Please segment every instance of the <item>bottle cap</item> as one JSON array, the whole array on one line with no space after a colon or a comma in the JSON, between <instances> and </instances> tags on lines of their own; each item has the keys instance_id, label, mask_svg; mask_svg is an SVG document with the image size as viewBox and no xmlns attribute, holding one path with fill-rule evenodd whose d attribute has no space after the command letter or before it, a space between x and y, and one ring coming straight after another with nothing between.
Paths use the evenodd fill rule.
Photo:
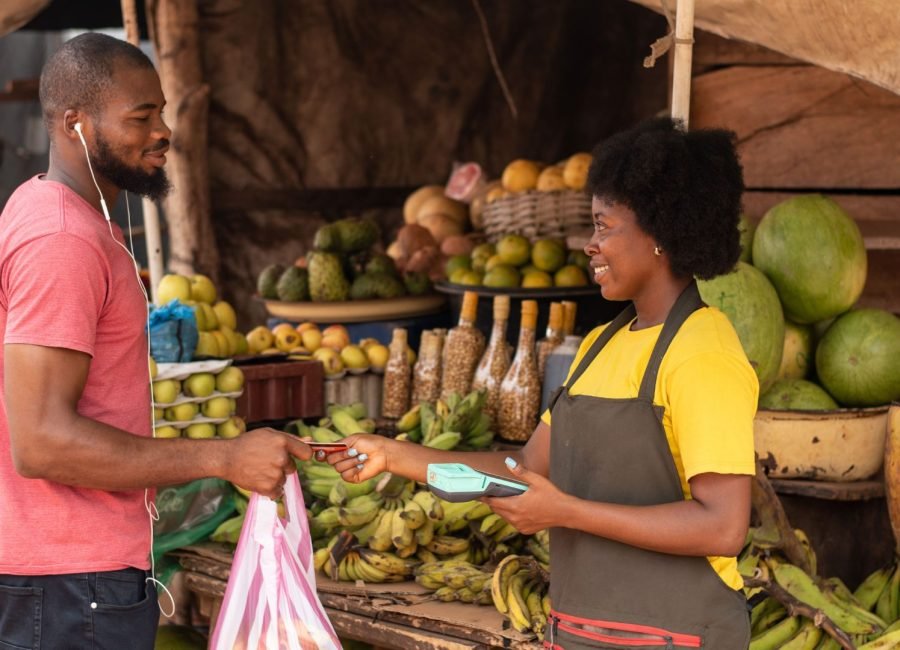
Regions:
<instances>
[{"instance_id":1,"label":"bottle cap","mask_svg":"<svg viewBox=\"0 0 900 650\"><path fill-rule=\"evenodd\" d=\"M493 314L494 320L508 320L510 309L510 299L508 295L498 295L494 297L493 304Z\"/></svg>"},{"instance_id":2,"label":"bottle cap","mask_svg":"<svg viewBox=\"0 0 900 650\"><path fill-rule=\"evenodd\" d=\"M471 291L464 292L460 317L463 319L474 322L476 319L478 299L478 294Z\"/></svg>"},{"instance_id":3,"label":"bottle cap","mask_svg":"<svg viewBox=\"0 0 900 650\"><path fill-rule=\"evenodd\" d=\"M572 301L562 301L563 313L563 329L566 335L573 334L575 326L576 318L577 304Z\"/></svg>"},{"instance_id":4,"label":"bottle cap","mask_svg":"<svg viewBox=\"0 0 900 650\"><path fill-rule=\"evenodd\" d=\"M521 315L521 325L532 329L536 327L538 309L537 308L537 302L533 300L526 300L522 302Z\"/></svg>"},{"instance_id":5,"label":"bottle cap","mask_svg":"<svg viewBox=\"0 0 900 650\"><path fill-rule=\"evenodd\" d=\"M551 302L550 309L548 327L549 329L558 331L563 328L563 307L561 303L557 302Z\"/></svg>"}]
</instances>

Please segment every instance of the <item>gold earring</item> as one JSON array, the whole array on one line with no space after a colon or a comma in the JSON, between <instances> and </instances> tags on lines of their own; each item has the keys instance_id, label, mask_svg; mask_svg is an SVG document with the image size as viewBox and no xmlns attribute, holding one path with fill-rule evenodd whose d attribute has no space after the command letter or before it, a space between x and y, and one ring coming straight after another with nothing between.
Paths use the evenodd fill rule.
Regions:
<instances>
[{"instance_id":1,"label":"gold earring","mask_svg":"<svg viewBox=\"0 0 900 650\"><path fill-rule=\"evenodd\" d=\"M661 256L662 252L662 250L659 246L655 246L654 249L654 255L657 256Z\"/></svg>"}]
</instances>

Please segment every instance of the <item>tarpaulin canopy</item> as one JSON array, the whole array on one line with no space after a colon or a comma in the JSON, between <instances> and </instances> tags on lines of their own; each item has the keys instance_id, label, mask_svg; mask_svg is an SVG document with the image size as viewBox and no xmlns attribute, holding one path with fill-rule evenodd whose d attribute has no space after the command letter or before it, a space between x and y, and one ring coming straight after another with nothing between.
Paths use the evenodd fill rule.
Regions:
<instances>
[{"instance_id":1,"label":"tarpaulin canopy","mask_svg":"<svg viewBox=\"0 0 900 650\"><path fill-rule=\"evenodd\" d=\"M900 3L896 0L696 0L694 22L697 27L724 37L758 44L792 57L832 70L856 76L900 95ZM660 13L665 13L664 3L674 15L676 0L630 0Z\"/></svg>"}]
</instances>

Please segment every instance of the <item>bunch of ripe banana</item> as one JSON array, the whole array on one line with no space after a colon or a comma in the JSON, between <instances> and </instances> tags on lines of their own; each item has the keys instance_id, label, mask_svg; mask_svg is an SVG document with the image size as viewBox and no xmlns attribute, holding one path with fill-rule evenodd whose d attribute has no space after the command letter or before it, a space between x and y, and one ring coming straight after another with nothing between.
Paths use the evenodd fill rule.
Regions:
<instances>
[{"instance_id":1,"label":"bunch of ripe banana","mask_svg":"<svg viewBox=\"0 0 900 650\"><path fill-rule=\"evenodd\" d=\"M515 555L507 555L497 566L492 575L490 584L492 600L497 610L508 618L513 628L521 633L534 632L540 639L543 635L550 612L549 583L549 575L531 558Z\"/></svg>"},{"instance_id":2,"label":"bunch of ripe banana","mask_svg":"<svg viewBox=\"0 0 900 650\"><path fill-rule=\"evenodd\" d=\"M491 585L492 573L464 560L445 560L422 563L415 571L416 582L432 592L435 598L443 602L452 602L457 601L482 605L492 604Z\"/></svg>"},{"instance_id":3,"label":"bunch of ripe banana","mask_svg":"<svg viewBox=\"0 0 900 650\"><path fill-rule=\"evenodd\" d=\"M746 590L753 605L751 616L751 650L789 649L840 648L841 644L823 624L823 616L827 619L857 647L872 650L879 648L900 648L900 570L894 565L874 571L852 593L838 577L823 579L811 576L802 569L776 556L759 553L760 547L750 542L739 558L739 570L743 575L774 586ZM812 560L814 556L803 531L797 531ZM806 611L796 612L795 605L803 607Z\"/></svg>"},{"instance_id":4,"label":"bunch of ripe banana","mask_svg":"<svg viewBox=\"0 0 900 650\"><path fill-rule=\"evenodd\" d=\"M396 421L396 428L399 433L397 439L416 442L428 447L445 450L478 450L490 447L494 438L491 417L482 411L487 394L483 391L474 391L462 398L456 394L451 394L446 401L440 400L434 403L421 402Z\"/></svg>"}]
</instances>

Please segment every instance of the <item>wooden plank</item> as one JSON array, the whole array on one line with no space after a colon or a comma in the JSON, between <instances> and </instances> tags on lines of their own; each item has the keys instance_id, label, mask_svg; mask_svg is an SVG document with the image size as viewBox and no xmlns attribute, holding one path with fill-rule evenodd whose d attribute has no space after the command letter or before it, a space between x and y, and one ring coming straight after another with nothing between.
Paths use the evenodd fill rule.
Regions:
<instances>
[{"instance_id":1,"label":"wooden plank","mask_svg":"<svg viewBox=\"0 0 900 650\"><path fill-rule=\"evenodd\" d=\"M387 648L402 648L406 650L472 650L492 647L487 645L425 630L387 623L367 617L326 607L326 613L339 636L360 641Z\"/></svg>"},{"instance_id":2,"label":"wooden plank","mask_svg":"<svg viewBox=\"0 0 900 650\"><path fill-rule=\"evenodd\" d=\"M900 188L900 96L846 75L810 66L736 66L700 75L693 80L692 128L721 127L733 130L737 135L747 188L828 188L832 190L868 188L893 190Z\"/></svg>"},{"instance_id":3,"label":"wooden plank","mask_svg":"<svg viewBox=\"0 0 900 650\"><path fill-rule=\"evenodd\" d=\"M871 250L868 254L868 271L866 283L863 294L858 302L859 306L884 309L900 315L900 261L900 249L892 250Z\"/></svg>"},{"instance_id":4,"label":"wooden plank","mask_svg":"<svg viewBox=\"0 0 900 650\"><path fill-rule=\"evenodd\" d=\"M216 212L236 211L283 210L301 210L307 212L319 212L336 215L370 209L381 208L401 207L408 196L418 188L410 186L396 186L392 187L359 187L312 189L274 189L214 190L212 194L213 208Z\"/></svg>"},{"instance_id":5,"label":"wooden plank","mask_svg":"<svg viewBox=\"0 0 900 650\"><path fill-rule=\"evenodd\" d=\"M827 500L846 501L855 501L884 498L885 493L883 481L873 480L844 483L820 481L785 479L770 479L769 479L777 493L795 495Z\"/></svg>"},{"instance_id":6,"label":"wooden plank","mask_svg":"<svg viewBox=\"0 0 900 650\"><path fill-rule=\"evenodd\" d=\"M885 250L900 249L900 194L857 194L822 192L840 204L857 222L863 235L868 250ZM743 198L743 207L745 212L752 220L757 221L772 207L782 201L806 192L770 191L750 191L745 192Z\"/></svg>"},{"instance_id":7,"label":"wooden plank","mask_svg":"<svg viewBox=\"0 0 900 650\"><path fill-rule=\"evenodd\" d=\"M704 68L738 65L807 65L803 62L757 44L735 39L725 38L716 34L698 29L694 33L694 68L695 74L701 74Z\"/></svg>"}]
</instances>

